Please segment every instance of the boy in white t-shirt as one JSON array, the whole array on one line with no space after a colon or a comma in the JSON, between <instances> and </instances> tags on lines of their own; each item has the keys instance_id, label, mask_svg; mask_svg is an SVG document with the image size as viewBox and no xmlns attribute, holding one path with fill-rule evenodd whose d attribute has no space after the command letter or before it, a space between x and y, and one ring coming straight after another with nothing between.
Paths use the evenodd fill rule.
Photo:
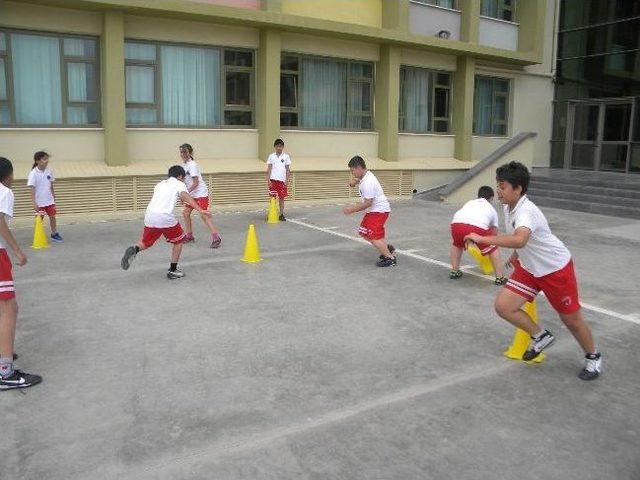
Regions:
<instances>
[{"instance_id":1,"label":"boy in white t-shirt","mask_svg":"<svg viewBox=\"0 0 640 480\"><path fill-rule=\"evenodd\" d=\"M459 267L462 253L465 248L464 237L468 234L474 232L482 236L496 235L499 222L496 210L492 204L494 192L490 186L481 186L478 192L478 198L469 201L455 213L450 226L451 230L452 240L450 251L450 256L452 268L449 275L450 279L458 279L463 275ZM503 267L497 246L493 245L486 245L479 249L482 255L489 255L496 276L495 285L504 285L507 280L504 276Z\"/></svg>"},{"instance_id":2,"label":"boy in white t-shirt","mask_svg":"<svg viewBox=\"0 0 640 480\"><path fill-rule=\"evenodd\" d=\"M21 266L27 264L27 259L17 243L8 226L8 220L13 216L14 194L10 188L13 180L13 167L11 162L4 157L0 157L0 390L16 389L29 387L43 381L40 376L26 373L14 368L14 361L17 357L14 352L15 333L18 309L18 305L15 296L15 288L12 273L12 265L6 250L8 244L17 258L17 264Z\"/></svg>"},{"instance_id":3,"label":"boy in white t-shirt","mask_svg":"<svg viewBox=\"0 0 640 480\"><path fill-rule=\"evenodd\" d=\"M380 253L379 261L375 264L380 267L386 267L398 265L394 254L395 249L392 245L388 245L385 239L385 231L384 227L390 212L390 205L379 182L373 173L367 169L364 159L359 156L355 156L349 161L348 166L354 179L349 182L350 187L358 186L362 202L356 205L348 206L343 209L345 216L365 209L365 214L358 230L359 234L373 245Z\"/></svg>"},{"instance_id":4,"label":"boy in white t-shirt","mask_svg":"<svg viewBox=\"0 0 640 480\"><path fill-rule=\"evenodd\" d=\"M128 269L131 262L140 251L148 249L162 236L172 245L172 253L170 267L166 277L173 280L184 277L184 273L177 268L184 241L184 232L174 213L176 202L179 197L185 205L189 205L203 216L211 216L210 212L202 209L188 193L184 180L186 174L183 166L175 165L168 170L168 178L158 183L154 188L153 196L146 210L144 221L144 228L141 240L137 244L127 248L120 264L124 270Z\"/></svg>"},{"instance_id":5,"label":"boy in white t-shirt","mask_svg":"<svg viewBox=\"0 0 640 480\"><path fill-rule=\"evenodd\" d=\"M187 191L197 204L204 210L209 210L209 194L207 186L202 177L199 167L193 158L193 147L189 144L185 143L179 147L180 155L183 161L183 167L186 173L185 180ZM222 240L213 222L211 215L204 215L200 214L201 218L209 230L212 238L211 248L219 248ZM185 205L183 213L185 224L185 243L187 243L195 241L192 231L191 215L193 208L189 205Z\"/></svg>"},{"instance_id":6,"label":"boy in white t-shirt","mask_svg":"<svg viewBox=\"0 0 640 480\"><path fill-rule=\"evenodd\" d=\"M57 231L55 196L53 184L55 180L53 172L49 166L49 154L43 151L39 151L34 154L34 164L28 176L27 184L30 188L32 201L35 212L43 216L46 214L49 218L51 229L51 239L55 242L63 242L63 239Z\"/></svg>"},{"instance_id":7,"label":"boy in white t-shirt","mask_svg":"<svg viewBox=\"0 0 640 480\"><path fill-rule=\"evenodd\" d=\"M279 219L285 222L284 209L285 199L288 195L287 186L290 175L290 170L291 160L288 154L284 153L284 141L279 138L274 141L275 152L270 154L267 160L267 180L269 195L272 197L277 197L279 201L279 209L280 214Z\"/></svg>"},{"instance_id":8,"label":"boy in white t-shirt","mask_svg":"<svg viewBox=\"0 0 640 480\"><path fill-rule=\"evenodd\" d=\"M538 207L526 197L529 180L529 172L526 166L518 162L511 162L498 168L496 172L498 198L504 205L506 235L482 237L476 233L469 233L464 239L483 245L491 244L503 247L516 249L509 260L515 270L495 301L496 313L515 326L529 333L532 340L522 359L528 361L533 359L554 342L555 338L550 332L534 322L521 308L526 301L532 302L539 292L543 291L549 302L584 350L586 363L578 376L584 380L593 380L600 375L602 367L601 353L596 349L590 328L583 319L579 301L577 281L570 252L566 247L551 231L545 217Z\"/></svg>"}]
</instances>

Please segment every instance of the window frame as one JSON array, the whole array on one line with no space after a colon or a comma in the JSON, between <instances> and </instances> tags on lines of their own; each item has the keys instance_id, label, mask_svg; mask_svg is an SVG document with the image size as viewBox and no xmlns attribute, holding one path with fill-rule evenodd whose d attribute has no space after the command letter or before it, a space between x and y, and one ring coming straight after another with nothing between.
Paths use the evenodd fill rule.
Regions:
<instances>
[{"instance_id":1,"label":"window frame","mask_svg":"<svg viewBox=\"0 0 640 480\"><path fill-rule=\"evenodd\" d=\"M505 11L510 11L512 19L508 20L501 17L494 17L480 14L481 18L486 18L505 22L514 23L518 23L517 16L517 0L511 0L512 5L508 6L504 4L506 0L483 0L486 1L491 1L497 5L498 14L504 14Z\"/></svg>"},{"instance_id":2,"label":"window frame","mask_svg":"<svg viewBox=\"0 0 640 480\"><path fill-rule=\"evenodd\" d=\"M373 61L349 59L345 58L329 56L324 56L286 51L282 51L280 60L281 64L280 75L280 83L283 75L295 75L297 78L296 84L295 99L296 107L284 107L280 105L280 115L283 113L296 113L298 120L298 126L284 126L280 119L280 129L285 130L319 131L358 132L375 132L375 89L376 63ZM299 125L300 121L300 113L302 102L300 96L303 87L301 83L302 58L312 58L347 63L346 100L345 127L333 128L303 127ZM354 111L350 109L351 99L352 94L351 89L353 83L368 83L370 87L369 102L371 106L371 110L367 112L362 110ZM351 67L355 64L365 64L371 66L371 77L355 76L351 75ZM357 128L349 127L350 123L353 118L370 118L371 128ZM297 58L298 66L298 70L288 70L282 68L282 62L285 57Z\"/></svg>"},{"instance_id":3,"label":"window frame","mask_svg":"<svg viewBox=\"0 0 640 480\"><path fill-rule=\"evenodd\" d=\"M155 60L149 60L125 59L125 113L127 108L152 108L156 110L156 122L145 124L129 124L125 118L126 128L138 129L142 128L153 129L202 129L206 130L239 129L251 130L256 128L256 107L255 88L256 66L256 51L250 48L176 42L168 42L135 38L125 38L125 43L151 45L155 47ZM161 46L171 46L187 48L195 48L216 50L219 52L220 72L219 96L220 100L219 111L220 125L187 125L165 124L162 119L162 82L161 69L162 65ZM145 66L154 68L154 103L128 102L126 98L126 66ZM242 73L246 72L250 74L250 90L249 94L250 106L226 104L226 74L236 72ZM225 62L225 51L239 51L251 53L252 67L246 67L231 65L227 66ZM251 112L251 125L226 125L225 120L225 113L234 111Z\"/></svg>"},{"instance_id":4,"label":"window frame","mask_svg":"<svg viewBox=\"0 0 640 480\"><path fill-rule=\"evenodd\" d=\"M0 129L7 128L42 128L89 129L102 128L101 75L100 38L95 36L70 34L64 33L18 29L0 27L0 31L5 37L5 51L0 53L0 58L5 59L5 76L7 95L7 100L0 100L0 106L5 105L9 107L10 122L6 124L0 124ZM12 34L40 36L58 39L60 56L61 108L61 115L62 123L26 124L17 124L16 115L11 48ZM69 91L67 67L68 63L87 63L93 65L95 74L93 86L96 94L94 101L69 101ZM91 40L95 42L95 57L70 56L64 53L64 39L85 40ZM97 120L96 124L69 124L67 109L71 107L81 107L84 106L95 106Z\"/></svg>"},{"instance_id":5,"label":"window frame","mask_svg":"<svg viewBox=\"0 0 640 480\"><path fill-rule=\"evenodd\" d=\"M510 136L510 129L509 125L511 116L511 103L512 83L512 79L476 73L474 76L474 113L472 131L472 136L485 137L498 137L502 138ZM491 112L490 121L491 133L476 133L475 90L478 78L488 79L492 81ZM497 97L505 97L505 119L500 121L495 121L494 116L494 111ZM507 92L498 92L496 88L496 82L506 82L507 86ZM495 133L494 126L497 125L504 125L506 133L502 134Z\"/></svg>"},{"instance_id":6,"label":"window frame","mask_svg":"<svg viewBox=\"0 0 640 480\"><path fill-rule=\"evenodd\" d=\"M454 72L449 71L432 69L419 66L402 64L400 68L398 119L398 132L403 133L429 135L452 135L452 106L453 78ZM401 123L406 117L406 112L402 112L403 104L404 81L402 71L408 69L419 69L428 72L430 77L430 93L432 100L429 116L431 128L425 132L401 128ZM447 107L448 117L435 117L435 93L436 89L443 89L448 91L448 98ZM434 131L435 121L447 121L447 132ZM449 75L449 85L445 85L437 83L437 75L444 74Z\"/></svg>"},{"instance_id":7,"label":"window frame","mask_svg":"<svg viewBox=\"0 0 640 480\"><path fill-rule=\"evenodd\" d=\"M452 0L452 7L443 6L439 4L441 0L410 0L413 2L420 4L452 11L460 12L459 0Z\"/></svg>"}]
</instances>

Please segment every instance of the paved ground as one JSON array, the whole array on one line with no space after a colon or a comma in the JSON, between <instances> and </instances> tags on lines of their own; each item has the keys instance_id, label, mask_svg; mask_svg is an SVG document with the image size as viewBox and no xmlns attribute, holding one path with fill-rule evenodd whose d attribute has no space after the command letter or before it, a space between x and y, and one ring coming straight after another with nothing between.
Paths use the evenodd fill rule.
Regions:
<instances>
[{"instance_id":1,"label":"paved ground","mask_svg":"<svg viewBox=\"0 0 640 480\"><path fill-rule=\"evenodd\" d=\"M640 476L640 322L639 268L640 222L547 209L552 226L574 253L584 301L602 312L586 311L606 359L604 376L589 384L576 378L582 360L578 347L542 298L539 307L541 318L560 338L542 365L528 366L502 357L513 330L495 316L491 307L497 288L484 279L467 275L455 284L447 279L447 269L421 257L447 261L449 220L454 208L420 201L397 202L388 225L391 240L399 248L412 251L414 256L400 255L398 268L377 269L371 248L339 234L354 236L358 217L344 217L337 206L292 209L288 216L326 231L291 222L268 227L257 212L217 214L224 240L223 248L212 252L203 241L186 247L182 266L188 277L171 283L164 277L169 250L164 243L141 255L127 273L118 268L123 249L139 236L140 221L71 225L61 229L67 243L30 254L29 266L15 269L21 307L17 347L22 356L19 366L44 375L44 383L27 391L1 393L0 479L92 479L349 480L488 479L637 480ZM256 223L265 261L252 266L240 262L248 223ZM19 242L29 244L31 231L17 229Z\"/></svg>"}]
</instances>

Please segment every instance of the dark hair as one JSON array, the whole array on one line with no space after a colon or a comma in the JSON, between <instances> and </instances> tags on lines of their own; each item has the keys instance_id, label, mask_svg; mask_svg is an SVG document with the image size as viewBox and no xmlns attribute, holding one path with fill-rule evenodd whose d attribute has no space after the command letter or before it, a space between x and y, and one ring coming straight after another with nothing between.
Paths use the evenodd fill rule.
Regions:
<instances>
[{"instance_id":1,"label":"dark hair","mask_svg":"<svg viewBox=\"0 0 640 480\"><path fill-rule=\"evenodd\" d=\"M352 168L361 167L365 169L366 169L366 164L364 160L361 156L357 156L352 157L348 164L348 168Z\"/></svg>"},{"instance_id":2,"label":"dark hair","mask_svg":"<svg viewBox=\"0 0 640 480\"><path fill-rule=\"evenodd\" d=\"M483 198L487 200L489 200L494 197L494 193L493 189L489 186L484 185L486 186L482 186L479 188L477 197L479 198Z\"/></svg>"},{"instance_id":3,"label":"dark hair","mask_svg":"<svg viewBox=\"0 0 640 480\"><path fill-rule=\"evenodd\" d=\"M284 142L281 138L277 138L274 142L274 147L280 145L284 146Z\"/></svg>"},{"instance_id":4,"label":"dark hair","mask_svg":"<svg viewBox=\"0 0 640 480\"><path fill-rule=\"evenodd\" d=\"M193 149L191 145L187 143L183 143L185 144L180 145L179 149L185 149L189 152L190 156L193 152Z\"/></svg>"},{"instance_id":5,"label":"dark hair","mask_svg":"<svg viewBox=\"0 0 640 480\"><path fill-rule=\"evenodd\" d=\"M0 182L2 182L13 173L13 166L10 160L4 157L0 157Z\"/></svg>"},{"instance_id":6,"label":"dark hair","mask_svg":"<svg viewBox=\"0 0 640 480\"><path fill-rule=\"evenodd\" d=\"M172 177L177 178L182 176L183 178L186 174L186 173L183 167L179 165L175 165L171 167L170 167L168 171L168 177Z\"/></svg>"},{"instance_id":7,"label":"dark hair","mask_svg":"<svg viewBox=\"0 0 640 480\"><path fill-rule=\"evenodd\" d=\"M35 168L37 166L37 162L49 156L49 155L47 152L43 151L36 151L34 155L34 163L32 167L33 168Z\"/></svg>"},{"instance_id":8,"label":"dark hair","mask_svg":"<svg viewBox=\"0 0 640 480\"><path fill-rule=\"evenodd\" d=\"M507 164L505 164L497 168L496 173L496 179L498 183L503 181L509 183L515 190L519 185L522 189L522 194L527 193L530 177L529 171L526 166L519 162L512 161Z\"/></svg>"}]
</instances>

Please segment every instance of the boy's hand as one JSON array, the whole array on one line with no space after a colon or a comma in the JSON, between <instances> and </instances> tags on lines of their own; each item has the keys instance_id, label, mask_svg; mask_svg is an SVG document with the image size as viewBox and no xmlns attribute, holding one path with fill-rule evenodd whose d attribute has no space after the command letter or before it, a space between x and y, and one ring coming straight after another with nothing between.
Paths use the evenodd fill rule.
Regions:
<instances>
[{"instance_id":1,"label":"boy's hand","mask_svg":"<svg viewBox=\"0 0 640 480\"><path fill-rule=\"evenodd\" d=\"M483 238L478 234L474 232L472 232L464 237L465 246L469 244L467 243L477 243L479 239Z\"/></svg>"},{"instance_id":2,"label":"boy's hand","mask_svg":"<svg viewBox=\"0 0 640 480\"><path fill-rule=\"evenodd\" d=\"M27 258L25 254L23 253L21 249L16 249L15 254L17 259L16 263L20 266L24 266L27 262Z\"/></svg>"},{"instance_id":3,"label":"boy's hand","mask_svg":"<svg viewBox=\"0 0 640 480\"><path fill-rule=\"evenodd\" d=\"M199 213L204 216L212 218L212 213L208 210L201 210L203 209L199 210Z\"/></svg>"},{"instance_id":4,"label":"boy's hand","mask_svg":"<svg viewBox=\"0 0 640 480\"><path fill-rule=\"evenodd\" d=\"M353 213L352 208L351 206L346 206L348 207L344 207L343 212L345 215L349 215L349 214Z\"/></svg>"},{"instance_id":5,"label":"boy's hand","mask_svg":"<svg viewBox=\"0 0 640 480\"><path fill-rule=\"evenodd\" d=\"M360 182L356 179L351 179L353 180L349 181L349 185L352 189L353 188Z\"/></svg>"}]
</instances>

